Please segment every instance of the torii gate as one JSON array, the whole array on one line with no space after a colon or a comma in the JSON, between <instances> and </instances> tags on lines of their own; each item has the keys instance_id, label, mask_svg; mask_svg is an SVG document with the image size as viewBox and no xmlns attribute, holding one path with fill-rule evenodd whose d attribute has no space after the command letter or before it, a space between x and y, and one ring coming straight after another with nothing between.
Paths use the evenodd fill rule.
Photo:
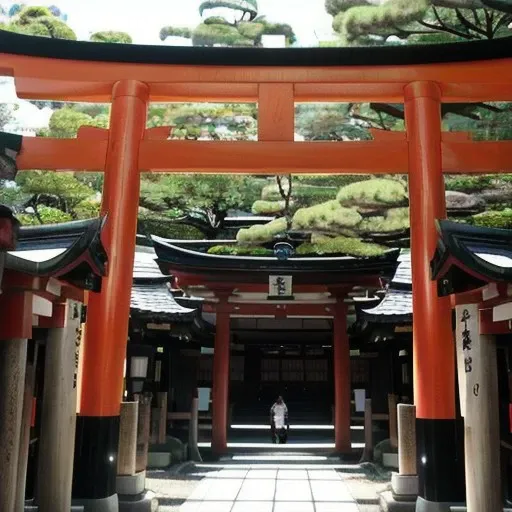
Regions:
<instances>
[{"instance_id":1,"label":"torii gate","mask_svg":"<svg viewBox=\"0 0 512 512\"><path fill-rule=\"evenodd\" d=\"M101 213L108 215L103 241L109 256L109 276L103 279L101 294L90 294L80 410L77 422L77 453L74 478L74 498L115 501L115 456L130 303L130 279L134 255L140 171L159 172L284 174L333 173L409 174L414 308L414 379L421 486L418 510L438 510L438 503L464 501L464 490L453 484L453 475L461 474L464 462L457 455L458 444L455 399L455 357L449 298L439 298L428 267L436 245L435 220L446 217L443 173L489 173L512 172L512 141L472 142L466 135L441 133L441 102L507 101L512 99L512 37L494 41L420 47L274 50L147 47L48 40L1 32L0 47L0 72L14 77L18 97L62 101L112 102L110 130L82 128L77 139L26 138L17 162L20 169L36 169L104 171L106 175ZM294 102L349 102L405 103L406 133L386 133L371 142L294 142ZM168 128L146 129L147 106L151 102L258 102L258 142L186 141L167 140Z\"/></svg>"}]
</instances>

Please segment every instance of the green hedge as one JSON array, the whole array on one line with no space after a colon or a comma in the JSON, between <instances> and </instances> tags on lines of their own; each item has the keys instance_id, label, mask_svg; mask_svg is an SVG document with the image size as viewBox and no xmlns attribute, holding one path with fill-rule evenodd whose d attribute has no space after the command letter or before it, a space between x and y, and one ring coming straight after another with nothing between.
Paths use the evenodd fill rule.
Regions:
<instances>
[{"instance_id":1,"label":"green hedge","mask_svg":"<svg viewBox=\"0 0 512 512\"><path fill-rule=\"evenodd\" d=\"M271 250L263 247L259 247L239 245L217 245L219 246L214 246L208 249L208 254L221 255L244 256L273 256L274 252Z\"/></svg>"},{"instance_id":2,"label":"green hedge","mask_svg":"<svg viewBox=\"0 0 512 512\"><path fill-rule=\"evenodd\" d=\"M287 222L285 218L281 217L263 225L255 225L248 228L240 229L236 237L238 242L250 244L259 243L264 243L272 241L276 235L286 232L287 226Z\"/></svg>"},{"instance_id":3,"label":"green hedge","mask_svg":"<svg viewBox=\"0 0 512 512\"><path fill-rule=\"evenodd\" d=\"M365 257L378 256L384 253L388 249L377 244L367 243L355 238L351 238L339 236L334 238L326 238L316 243L305 243L299 246L296 251L297 255L344 255L358 257Z\"/></svg>"},{"instance_id":4,"label":"green hedge","mask_svg":"<svg viewBox=\"0 0 512 512\"><path fill-rule=\"evenodd\" d=\"M313 206L297 210L293 218L292 225L293 229L301 231L304 230L312 230L330 232L334 233L344 228L352 228L356 226L361 222L362 217L356 210L342 207L336 199Z\"/></svg>"},{"instance_id":5,"label":"green hedge","mask_svg":"<svg viewBox=\"0 0 512 512\"><path fill-rule=\"evenodd\" d=\"M512 229L512 208L508 208L500 211L491 210L472 216L471 221L470 219L471 224L478 226L496 228L508 229Z\"/></svg>"},{"instance_id":6,"label":"green hedge","mask_svg":"<svg viewBox=\"0 0 512 512\"><path fill-rule=\"evenodd\" d=\"M391 179L376 178L371 180L354 183L341 188L338 193L337 198L341 205L348 207L356 206L363 209L373 208L377 208L408 205L408 195L404 184L397 180Z\"/></svg>"}]
</instances>

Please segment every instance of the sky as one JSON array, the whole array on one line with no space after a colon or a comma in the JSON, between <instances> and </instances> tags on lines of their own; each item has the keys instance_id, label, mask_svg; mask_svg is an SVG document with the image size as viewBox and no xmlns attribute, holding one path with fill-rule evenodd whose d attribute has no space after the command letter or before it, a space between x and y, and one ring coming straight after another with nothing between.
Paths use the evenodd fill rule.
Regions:
<instances>
[{"instance_id":1,"label":"sky","mask_svg":"<svg viewBox=\"0 0 512 512\"><path fill-rule=\"evenodd\" d=\"M77 34L78 38L87 40L92 32L104 30L118 30L130 33L135 43L144 44L160 44L159 35L160 28L167 25L188 27L192 28L200 24L199 7L201 0L47 0L31 1L25 0L25 3L35 5L58 5L68 16L68 23ZM318 45L319 40L331 39L332 29L332 17L325 12L324 4L325 0L258 0L259 14L264 15L271 21L288 22L293 28L298 37L299 45L306 46ZM0 5L7 6L14 2L0 0Z\"/></svg>"}]
</instances>

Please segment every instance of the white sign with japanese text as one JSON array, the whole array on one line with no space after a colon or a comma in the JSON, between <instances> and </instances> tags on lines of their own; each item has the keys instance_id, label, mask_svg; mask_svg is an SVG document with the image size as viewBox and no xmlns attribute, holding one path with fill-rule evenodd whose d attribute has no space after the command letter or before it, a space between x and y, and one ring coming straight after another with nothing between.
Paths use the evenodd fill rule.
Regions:
<instances>
[{"instance_id":1,"label":"white sign with japanese text","mask_svg":"<svg viewBox=\"0 0 512 512\"><path fill-rule=\"evenodd\" d=\"M482 370L480 353L481 339L479 328L479 309L477 304L468 304L464 305L456 306L456 342L458 375L459 391L461 414L466 419L468 415L468 410L477 407L481 394L480 384Z\"/></svg>"}]
</instances>

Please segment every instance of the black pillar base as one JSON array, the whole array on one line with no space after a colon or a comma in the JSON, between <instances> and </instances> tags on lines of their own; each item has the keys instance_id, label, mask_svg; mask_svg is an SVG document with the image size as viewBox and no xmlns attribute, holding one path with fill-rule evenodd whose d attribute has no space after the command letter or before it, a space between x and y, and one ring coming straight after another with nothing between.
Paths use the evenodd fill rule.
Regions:
<instances>
[{"instance_id":1,"label":"black pillar base","mask_svg":"<svg viewBox=\"0 0 512 512\"><path fill-rule=\"evenodd\" d=\"M441 503L465 503L464 435L462 420L416 419L419 486L419 496L428 502Z\"/></svg>"},{"instance_id":2,"label":"black pillar base","mask_svg":"<svg viewBox=\"0 0 512 512\"><path fill-rule=\"evenodd\" d=\"M73 500L103 500L114 496L116 491L117 458L119 434L119 416L105 417L77 416L76 428L73 485L72 494Z\"/></svg>"}]
</instances>

